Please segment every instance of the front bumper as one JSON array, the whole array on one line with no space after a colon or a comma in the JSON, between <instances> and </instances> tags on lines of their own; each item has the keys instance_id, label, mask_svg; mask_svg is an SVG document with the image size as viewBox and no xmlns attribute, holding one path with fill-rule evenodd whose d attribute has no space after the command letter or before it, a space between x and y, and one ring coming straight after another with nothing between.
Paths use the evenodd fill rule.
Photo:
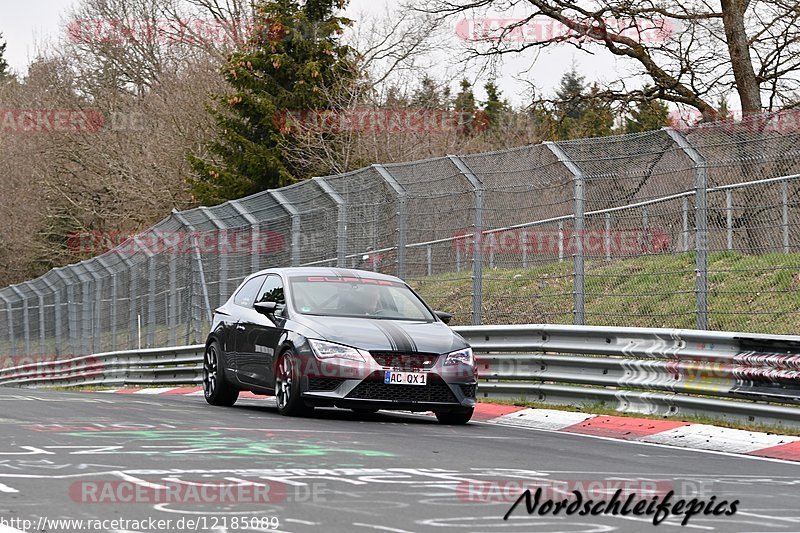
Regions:
<instances>
[{"instance_id":1,"label":"front bumper","mask_svg":"<svg viewBox=\"0 0 800 533\"><path fill-rule=\"evenodd\" d=\"M301 382L301 394L307 404L317 406L332 406L344 408L366 408L413 411L448 411L475 407L476 400L477 377L473 366L462 365L442 366L440 361L430 367L414 370L427 373L427 384L423 386L411 385L384 384L384 372L398 368L381 366L373 360L365 364L345 361L340 364L327 362L324 371L306 373ZM411 369L401 368L407 372Z\"/></svg>"}]
</instances>

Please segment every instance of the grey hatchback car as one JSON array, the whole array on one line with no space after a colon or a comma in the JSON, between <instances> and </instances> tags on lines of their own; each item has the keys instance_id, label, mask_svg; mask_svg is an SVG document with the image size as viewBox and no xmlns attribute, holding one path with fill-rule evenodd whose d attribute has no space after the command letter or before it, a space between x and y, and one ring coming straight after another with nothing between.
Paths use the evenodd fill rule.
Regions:
<instances>
[{"instance_id":1,"label":"grey hatchback car","mask_svg":"<svg viewBox=\"0 0 800 533\"><path fill-rule=\"evenodd\" d=\"M374 412L381 409L416 411L433 411L440 422L448 424L465 424L471 419L476 401L477 371L472 350L465 340L448 326L451 315L433 310L403 281L395 277L366 271L334 268L276 268L258 272L246 278L226 303L215 310L211 331L206 343L203 371L203 386L206 400L213 405L234 405L241 391L276 396L279 412L285 415L308 415L317 407L339 407L361 412Z\"/></svg>"}]
</instances>

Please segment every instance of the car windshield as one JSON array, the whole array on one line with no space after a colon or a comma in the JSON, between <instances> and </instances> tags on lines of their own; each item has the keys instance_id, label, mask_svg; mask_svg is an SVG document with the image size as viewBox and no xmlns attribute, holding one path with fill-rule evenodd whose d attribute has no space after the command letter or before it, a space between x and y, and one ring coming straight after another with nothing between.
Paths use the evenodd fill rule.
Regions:
<instances>
[{"instance_id":1,"label":"car windshield","mask_svg":"<svg viewBox=\"0 0 800 533\"><path fill-rule=\"evenodd\" d=\"M299 313L309 315L351 317L400 320L427 321L434 321L434 317L419 297L404 284L388 280L350 277L298 276L290 279L292 301L294 309Z\"/></svg>"}]
</instances>

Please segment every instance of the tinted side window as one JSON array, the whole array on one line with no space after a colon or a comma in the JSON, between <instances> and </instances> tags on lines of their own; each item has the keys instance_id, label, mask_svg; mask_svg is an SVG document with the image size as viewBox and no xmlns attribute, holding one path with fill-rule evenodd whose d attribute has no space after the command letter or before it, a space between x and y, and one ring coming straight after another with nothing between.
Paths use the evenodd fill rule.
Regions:
<instances>
[{"instance_id":1,"label":"tinted side window","mask_svg":"<svg viewBox=\"0 0 800 533\"><path fill-rule=\"evenodd\" d=\"M257 302L274 302L279 305L285 305L284 289L282 279L277 275L269 275L266 281L261 288Z\"/></svg>"},{"instance_id":2,"label":"tinted side window","mask_svg":"<svg viewBox=\"0 0 800 533\"><path fill-rule=\"evenodd\" d=\"M260 288L265 279L265 276L257 276L244 284L239 290L234 299L234 304L245 307L252 308L253 304L254 304L259 293Z\"/></svg>"}]
</instances>

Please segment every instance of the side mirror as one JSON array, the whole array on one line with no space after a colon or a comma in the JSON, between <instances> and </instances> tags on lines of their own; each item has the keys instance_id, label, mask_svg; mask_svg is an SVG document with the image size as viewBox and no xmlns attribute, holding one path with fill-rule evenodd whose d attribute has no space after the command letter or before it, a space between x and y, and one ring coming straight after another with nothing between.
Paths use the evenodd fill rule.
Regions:
<instances>
[{"instance_id":1,"label":"side mirror","mask_svg":"<svg viewBox=\"0 0 800 533\"><path fill-rule=\"evenodd\" d=\"M434 311L434 313L440 320L446 324L449 324L452 319L454 315L443 311Z\"/></svg>"},{"instance_id":2,"label":"side mirror","mask_svg":"<svg viewBox=\"0 0 800 533\"><path fill-rule=\"evenodd\" d=\"M277 302L256 302L253 307L256 311L261 314L267 316L273 315L276 310L277 306Z\"/></svg>"}]
</instances>

